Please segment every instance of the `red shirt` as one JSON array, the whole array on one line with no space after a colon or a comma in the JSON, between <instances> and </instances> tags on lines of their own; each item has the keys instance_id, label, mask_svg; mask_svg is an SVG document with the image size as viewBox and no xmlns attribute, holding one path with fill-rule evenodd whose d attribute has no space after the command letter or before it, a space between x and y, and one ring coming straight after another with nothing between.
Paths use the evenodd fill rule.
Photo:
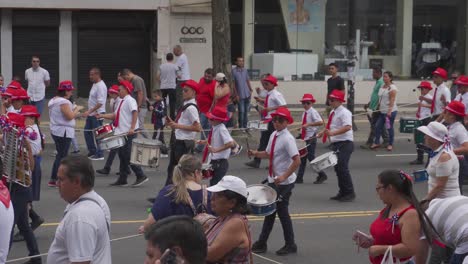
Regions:
<instances>
[{"instance_id":1,"label":"red shirt","mask_svg":"<svg viewBox=\"0 0 468 264\"><path fill-rule=\"evenodd\" d=\"M201 113L205 114L209 111L213 101L214 97L214 93L216 82L215 80L212 80L211 83L206 83L204 78L202 77L199 82L200 93L196 95L197 106L198 106Z\"/></svg>"}]
</instances>

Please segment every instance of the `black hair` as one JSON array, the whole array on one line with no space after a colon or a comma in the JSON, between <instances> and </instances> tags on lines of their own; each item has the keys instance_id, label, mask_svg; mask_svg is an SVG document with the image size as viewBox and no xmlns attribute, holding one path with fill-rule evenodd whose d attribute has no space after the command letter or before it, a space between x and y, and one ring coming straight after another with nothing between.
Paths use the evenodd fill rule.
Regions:
<instances>
[{"instance_id":1,"label":"black hair","mask_svg":"<svg viewBox=\"0 0 468 264\"><path fill-rule=\"evenodd\" d=\"M61 97L65 97L67 90L58 90L57 92L57 96Z\"/></svg>"},{"instance_id":2,"label":"black hair","mask_svg":"<svg viewBox=\"0 0 468 264\"><path fill-rule=\"evenodd\" d=\"M331 63L327 66L331 67L329 66L333 66L338 69L339 69L339 66L335 63Z\"/></svg>"},{"instance_id":3,"label":"black hair","mask_svg":"<svg viewBox=\"0 0 468 264\"><path fill-rule=\"evenodd\" d=\"M161 253L165 252L166 250L175 247L180 247L184 258L192 264L205 264L207 253L207 242L202 225L190 217L183 215L178 215L176 216L170 216L154 223L145 234L145 239L149 241L153 246L158 247Z\"/></svg>"},{"instance_id":4,"label":"black hair","mask_svg":"<svg viewBox=\"0 0 468 264\"><path fill-rule=\"evenodd\" d=\"M70 179L76 179L78 176L80 179L81 187L90 189L94 187L94 183L95 179L94 169L90 160L86 157L82 155L69 155L61 160L60 165L66 166L66 177Z\"/></svg>"},{"instance_id":5,"label":"black hair","mask_svg":"<svg viewBox=\"0 0 468 264\"><path fill-rule=\"evenodd\" d=\"M390 71L386 71L382 74L387 74L389 77L392 83L393 83L393 73Z\"/></svg>"},{"instance_id":6,"label":"black hair","mask_svg":"<svg viewBox=\"0 0 468 264\"><path fill-rule=\"evenodd\" d=\"M378 73L378 74L382 74L382 68L379 66L376 66L372 67L372 70Z\"/></svg>"},{"instance_id":7,"label":"black hair","mask_svg":"<svg viewBox=\"0 0 468 264\"><path fill-rule=\"evenodd\" d=\"M207 68L204 72L204 74L207 74L214 75L214 70L211 68Z\"/></svg>"},{"instance_id":8,"label":"black hair","mask_svg":"<svg viewBox=\"0 0 468 264\"><path fill-rule=\"evenodd\" d=\"M225 197L226 199L231 200L236 200L236 204L232 210L233 213L237 213L239 214L246 215L250 213L250 209L248 206L247 202L247 198L233 191L229 190L224 190L226 191L219 192L217 193Z\"/></svg>"},{"instance_id":9,"label":"black hair","mask_svg":"<svg viewBox=\"0 0 468 264\"><path fill-rule=\"evenodd\" d=\"M166 60L168 61L172 61L174 59L174 55L171 53L167 53L166 56Z\"/></svg>"},{"instance_id":10,"label":"black hair","mask_svg":"<svg viewBox=\"0 0 468 264\"><path fill-rule=\"evenodd\" d=\"M455 115L455 118L456 122L460 122L460 123L464 124L464 117L463 116Z\"/></svg>"},{"instance_id":11,"label":"black hair","mask_svg":"<svg viewBox=\"0 0 468 264\"><path fill-rule=\"evenodd\" d=\"M96 67L94 67L89 70L92 71L97 72L95 73L99 76L101 76L101 72L100 68Z\"/></svg>"}]
</instances>

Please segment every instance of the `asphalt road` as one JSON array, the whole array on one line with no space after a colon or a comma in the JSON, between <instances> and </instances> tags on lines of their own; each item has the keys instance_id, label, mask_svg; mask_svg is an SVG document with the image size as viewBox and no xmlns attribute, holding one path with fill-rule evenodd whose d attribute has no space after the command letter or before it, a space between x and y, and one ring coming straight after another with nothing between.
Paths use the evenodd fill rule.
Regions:
<instances>
[{"instance_id":1,"label":"asphalt road","mask_svg":"<svg viewBox=\"0 0 468 264\"><path fill-rule=\"evenodd\" d=\"M390 168L412 171L422 167L408 165L409 161L415 158L415 145L407 140L413 135L397 133L393 153L383 149L376 151L363 150L358 147L367 134L367 124L363 121L358 124L360 130L356 132L355 151L352 156L350 166L357 196L355 202L341 203L328 199L337 193L337 180L333 169L327 169L328 179L324 184L318 185L312 184L316 176L309 167L306 172L305 183L296 185L290 203L290 210L293 220L298 253L283 257L277 256L273 253L283 245L282 226L277 222L268 242L268 252L260 256L253 256L256 263L368 263L366 250L358 252L350 237L356 229L368 232L369 226L383 206L375 192L376 176L380 171ZM146 198L155 196L158 190L163 186L166 176L167 158L161 160L160 167L156 169L144 169L151 180L144 185L137 188L107 186L116 179L115 173L118 167L118 158L114 163L111 174L107 177L97 174L95 190L104 197L111 209L113 223L111 229L113 239L120 238L136 234L138 227L146 216L146 209L149 205ZM46 187L53 159L50 155L54 145L48 145L42 163L43 172L41 200L33 205L46 220L46 224L37 229L36 234L41 253L46 253L53 239L56 227L63 214L65 203L59 196L58 190ZM141 236L111 242L113 263L143 263L145 250L145 240ZM261 169L250 169L243 165L248 159L245 153L230 160L229 174L241 177L249 184L257 184L267 176L267 162L263 160ZM24 242L14 243L9 256L9 260L27 256L27 250ZM258 237L262 222L262 218L252 218L250 222L254 242ZM418 196L422 197L427 191L427 183L418 183L415 188ZM318 155L329 150L320 143L317 149ZM102 168L104 161L93 162L95 169ZM134 175L130 175L129 182L134 181ZM243 140L238 141L245 144Z\"/></svg>"}]
</instances>

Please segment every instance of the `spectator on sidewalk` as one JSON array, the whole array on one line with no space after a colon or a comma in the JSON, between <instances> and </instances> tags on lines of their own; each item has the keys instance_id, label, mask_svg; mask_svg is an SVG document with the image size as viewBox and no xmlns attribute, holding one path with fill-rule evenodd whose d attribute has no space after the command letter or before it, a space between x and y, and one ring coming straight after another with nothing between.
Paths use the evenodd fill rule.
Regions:
<instances>
[{"instance_id":1,"label":"spectator on sidewalk","mask_svg":"<svg viewBox=\"0 0 468 264\"><path fill-rule=\"evenodd\" d=\"M182 89L181 84L191 79L190 70L188 59L186 55L183 51L181 45L177 45L173 47L173 52L175 56L177 56L176 64L179 68L179 72L177 81L176 94L176 107L177 111L181 106L182 108L183 102Z\"/></svg>"},{"instance_id":2,"label":"spectator on sidewalk","mask_svg":"<svg viewBox=\"0 0 468 264\"><path fill-rule=\"evenodd\" d=\"M244 59L241 57L237 57L236 62L235 61L236 66L231 72L233 80L233 91L236 101L238 105L239 117L238 121L239 123L239 128L247 128L248 114L250 109L251 95L253 91L250 81L248 72L244 67Z\"/></svg>"},{"instance_id":3,"label":"spectator on sidewalk","mask_svg":"<svg viewBox=\"0 0 468 264\"><path fill-rule=\"evenodd\" d=\"M50 76L48 71L40 66L40 60L38 56L33 56L31 61L32 67L25 71L25 79L28 83L27 91L30 98L31 104L37 107L39 114L41 114L44 108L45 100L45 90L50 84Z\"/></svg>"},{"instance_id":4,"label":"spectator on sidewalk","mask_svg":"<svg viewBox=\"0 0 468 264\"><path fill-rule=\"evenodd\" d=\"M175 119L176 107L176 79L181 76L178 75L179 70L178 66L174 62L174 56L171 52L166 55L166 63L160 64L159 71L157 75L157 79L160 85L160 89L162 93L162 96L164 103L167 103L167 97L169 97L169 111L171 119Z\"/></svg>"},{"instance_id":5,"label":"spectator on sidewalk","mask_svg":"<svg viewBox=\"0 0 468 264\"><path fill-rule=\"evenodd\" d=\"M331 110L331 108L329 105L328 98L330 94L333 90L339 90L343 92L345 92L345 88L344 79L339 76L338 73L339 68L337 64L335 63L330 63L328 67L328 71L331 76L327 81L327 102L326 100L327 109L326 107L328 114Z\"/></svg>"},{"instance_id":6,"label":"spectator on sidewalk","mask_svg":"<svg viewBox=\"0 0 468 264\"><path fill-rule=\"evenodd\" d=\"M212 107L215 95L215 87L217 83L213 80L214 76L213 68L209 68L205 70L204 75L199 81L200 94L197 94L196 101L199 108L200 114L200 123L202 128L204 132L200 133L200 139L204 140L206 139L205 135L211 128L210 124L206 115ZM195 151L201 153L205 147L199 143L195 149Z\"/></svg>"}]
</instances>

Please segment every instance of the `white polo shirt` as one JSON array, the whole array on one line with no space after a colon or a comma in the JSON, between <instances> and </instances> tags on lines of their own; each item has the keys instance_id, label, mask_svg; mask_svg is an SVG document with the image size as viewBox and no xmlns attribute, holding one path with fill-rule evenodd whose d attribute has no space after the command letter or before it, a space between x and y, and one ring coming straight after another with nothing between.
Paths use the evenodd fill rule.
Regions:
<instances>
[{"instance_id":1,"label":"white polo shirt","mask_svg":"<svg viewBox=\"0 0 468 264\"><path fill-rule=\"evenodd\" d=\"M229 132L223 123L221 123L211 128L213 129L211 141L211 146L214 148L218 148L222 147L226 144L233 141L233 140ZM211 160L228 159L230 155L231 151L231 149L229 148L225 150L220 152L215 153L211 153L212 157L211 156Z\"/></svg>"},{"instance_id":2,"label":"white polo shirt","mask_svg":"<svg viewBox=\"0 0 468 264\"><path fill-rule=\"evenodd\" d=\"M138 111L138 106L136 100L130 95L126 95L125 97L118 101L117 102L115 106L115 117L117 117L117 111L119 110L119 106L122 101L122 104L120 110L119 119L119 123L117 127L116 126L114 131L115 135L124 134L128 133L131 128L132 123L133 113L134 111ZM138 115L137 118L134 130L139 129Z\"/></svg>"},{"instance_id":3,"label":"white polo shirt","mask_svg":"<svg viewBox=\"0 0 468 264\"><path fill-rule=\"evenodd\" d=\"M447 103L448 104L451 100L451 94L449 88L444 84L446 83L443 83L437 87L435 91L434 89L434 93L436 96L432 99L436 100L435 102L433 115L438 115L442 113L445 107L441 100L443 94Z\"/></svg>"},{"instance_id":4,"label":"white polo shirt","mask_svg":"<svg viewBox=\"0 0 468 264\"><path fill-rule=\"evenodd\" d=\"M35 124L27 127L26 130L30 135L34 133L36 134L36 138L34 140L29 137L31 136L26 136L27 139L30 144L32 152L32 155L38 155L40 154L42 149L41 142L41 136L37 125Z\"/></svg>"},{"instance_id":5,"label":"white polo shirt","mask_svg":"<svg viewBox=\"0 0 468 264\"><path fill-rule=\"evenodd\" d=\"M184 81L191 79L189 65L187 55L186 57L185 53L182 53L177 59L176 63L175 63L180 69L180 76L179 80Z\"/></svg>"},{"instance_id":6,"label":"white polo shirt","mask_svg":"<svg viewBox=\"0 0 468 264\"><path fill-rule=\"evenodd\" d=\"M449 138L453 148L454 149L461 147L463 143L468 142L468 133L464 125L459 122L456 122L452 124L447 126L448 130Z\"/></svg>"},{"instance_id":7,"label":"white polo shirt","mask_svg":"<svg viewBox=\"0 0 468 264\"><path fill-rule=\"evenodd\" d=\"M351 112L342 105L330 112L330 117L333 112L335 113L331 122L330 127L330 131L333 131L341 128L345 126L352 126L352 116ZM345 141L353 141L353 130L351 129L343 134L329 137L332 143L336 142Z\"/></svg>"},{"instance_id":8,"label":"white polo shirt","mask_svg":"<svg viewBox=\"0 0 468 264\"><path fill-rule=\"evenodd\" d=\"M301 124L304 118L304 114L307 113L306 119L306 123L313 123L323 121L323 120L319 113L312 107L306 111L302 114L301 120ZM314 136L316 134L318 127L319 126L308 126L306 129L306 134L304 140L308 140L309 138Z\"/></svg>"},{"instance_id":9,"label":"white polo shirt","mask_svg":"<svg viewBox=\"0 0 468 264\"><path fill-rule=\"evenodd\" d=\"M463 94L457 94L455 98L454 97L454 101L458 101L462 102L465 106L465 114L468 114L468 92L467 92Z\"/></svg>"},{"instance_id":10,"label":"white polo shirt","mask_svg":"<svg viewBox=\"0 0 468 264\"><path fill-rule=\"evenodd\" d=\"M430 107L425 107L421 106L420 111L420 118L418 119L424 119L431 116L431 111ZM424 98L431 99L432 101L433 96L429 93L428 92L425 96L424 94ZM423 104L431 106L426 101L422 100L418 101L421 102Z\"/></svg>"},{"instance_id":11,"label":"white polo shirt","mask_svg":"<svg viewBox=\"0 0 468 264\"><path fill-rule=\"evenodd\" d=\"M181 113L180 117L177 122L179 124L190 126L191 125L195 122L200 123L199 114L197 108L193 106L189 106ZM193 140L196 138L197 132L180 129L175 129L175 136L177 140ZM184 101L184 105L191 103L196 104L196 103L195 99L189 99L191 100Z\"/></svg>"},{"instance_id":12,"label":"white polo shirt","mask_svg":"<svg viewBox=\"0 0 468 264\"><path fill-rule=\"evenodd\" d=\"M275 88L273 90L269 91L268 91L267 95L268 99L268 103L267 106L268 108L280 106L286 106L287 103L286 102L283 95ZM271 113L275 112L277 110L272 110L268 112L265 118L266 119L271 119Z\"/></svg>"},{"instance_id":13,"label":"white polo shirt","mask_svg":"<svg viewBox=\"0 0 468 264\"><path fill-rule=\"evenodd\" d=\"M13 206L11 201L10 201L8 209L1 201L0 204L0 234L2 234L0 237L0 264L1 264L5 263L9 252L10 234L13 227L14 221L14 211Z\"/></svg>"},{"instance_id":14,"label":"white polo shirt","mask_svg":"<svg viewBox=\"0 0 468 264\"><path fill-rule=\"evenodd\" d=\"M268 145L266 151L270 156L273 140L275 136L277 136L275 144L273 159L273 176L279 176L286 172L291 164L293 163L293 157L299 154L295 139L288 130L287 128L280 131L274 131L270 136ZM287 179L279 185L286 185L291 184L295 182L297 177L294 171ZM273 183L275 178L267 176L269 183Z\"/></svg>"},{"instance_id":15,"label":"white polo shirt","mask_svg":"<svg viewBox=\"0 0 468 264\"><path fill-rule=\"evenodd\" d=\"M28 82L28 87L27 91L28 95L29 96L31 101L39 101L45 98L45 81L50 81L50 77L48 71L41 67L39 67L35 70L31 67L25 71L25 78Z\"/></svg>"},{"instance_id":16,"label":"white polo shirt","mask_svg":"<svg viewBox=\"0 0 468 264\"><path fill-rule=\"evenodd\" d=\"M112 263L111 255L110 232L111 217L109 208L104 199L93 190L81 196L77 201L66 206L65 214L56 231L54 239L48 253L47 264L68 264L72 262L87 262L105 264ZM86 200L79 201L83 198L92 199L97 202Z\"/></svg>"},{"instance_id":17,"label":"white polo shirt","mask_svg":"<svg viewBox=\"0 0 468 264\"><path fill-rule=\"evenodd\" d=\"M94 108L99 102L102 106L95 111L96 112L90 113L90 116L94 116L98 113L105 113L105 105L107 98L107 92L108 94L107 87L102 79L101 81L98 82L93 84L91 89L90 92L88 100L88 109Z\"/></svg>"}]
</instances>

